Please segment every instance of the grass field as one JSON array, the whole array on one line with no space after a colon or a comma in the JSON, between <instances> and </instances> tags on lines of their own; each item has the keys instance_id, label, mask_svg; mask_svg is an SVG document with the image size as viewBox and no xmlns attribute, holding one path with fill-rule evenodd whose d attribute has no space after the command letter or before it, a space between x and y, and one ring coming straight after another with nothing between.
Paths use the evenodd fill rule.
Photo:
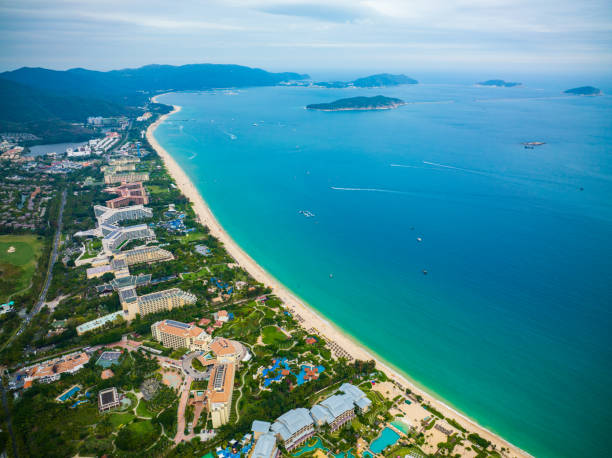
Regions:
<instances>
[{"instance_id":1,"label":"grass field","mask_svg":"<svg viewBox=\"0 0 612 458\"><path fill-rule=\"evenodd\" d=\"M113 426L115 428L123 424L126 424L132 421L135 417L132 413L114 413L110 415L110 422Z\"/></svg>"},{"instance_id":2,"label":"grass field","mask_svg":"<svg viewBox=\"0 0 612 458\"><path fill-rule=\"evenodd\" d=\"M9 298L13 294L27 290L31 284L32 278L36 270L40 256L42 252L44 244L44 238L33 235L0 235L0 301L3 302Z\"/></svg>"},{"instance_id":3,"label":"grass field","mask_svg":"<svg viewBox=\"0 0 612 458\"><path fill-rule=\"evenodd\" d=\"M138 416L142 417L151 418L155 416L155 413L151 412L146 405L144 401L144 400L141 399L136 409L136 412Z\"/></svg>"},{"instance_id":4,"label":"grass field","mask_svg":"<svg viewBox=\"0 0 612 458\"><path fill-rule=\"evenodd\" d=\"M263 342L268 345L281 343L287 340L287 336L275 327L277 326L267 326L262 329L262 334Z\"/></svg>"}]
</instances>

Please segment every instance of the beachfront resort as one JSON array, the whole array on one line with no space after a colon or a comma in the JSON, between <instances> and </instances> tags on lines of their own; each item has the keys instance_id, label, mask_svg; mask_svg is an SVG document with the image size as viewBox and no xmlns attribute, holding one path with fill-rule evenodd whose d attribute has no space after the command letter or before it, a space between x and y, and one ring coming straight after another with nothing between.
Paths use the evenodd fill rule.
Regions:
<instances>
[{"instance_id":1,"label":"beachfront resort","mask_svg":"<svg viewBox=\"0 0 612 458\"><path fill-rule=\"evenodd\" d=\"M90 157L72 150L77 166L62 176L69 176L57 261L44 303L32 317L27 331L14 336L6 364L15 411L12 421L21 430L29 430L31 419L36 417L43 435L58 437L61 454L87 456L146 453L150 456L167 456L175 450L186 456L230 457L323 456L365 457L420 456L460 453L464 457L513 456L446 415L398 381L389 379L374 361L360 361L351 348L326 332L301 309L281 299L244 269L202 222L142 133L155 116L137 121L122 137L112 136ZM52 173L34 197L30 187L18 190L38 213L44 194L58 200L59 193ZM33 447L46 447L37 437L18 436L16 444L25 457ZM20 304L13 303L3 315L12 318Z\"/></svg>"}]
</instances>

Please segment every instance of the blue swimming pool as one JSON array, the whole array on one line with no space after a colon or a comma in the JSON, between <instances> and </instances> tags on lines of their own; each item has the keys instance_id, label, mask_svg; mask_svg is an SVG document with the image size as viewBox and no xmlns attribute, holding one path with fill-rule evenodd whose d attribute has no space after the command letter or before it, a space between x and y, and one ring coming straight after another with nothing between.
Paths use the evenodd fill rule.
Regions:
<instances>
[{"instance_id":1,"label":"blue swimming pool","mask_svg":"<svg viewBox=\"0 0 612 458\"><path fill-rule=\"evenodd\" d=\"M80 387L76 386L75 386L71 388L71 389L60 396L59 399L63 402L70 398L71 397L79 391L80 391Z\"/></svg>"},{"instance_id":2,"label":"blue swimming pool","mask_svg":"<svg viewBox=\"0 0 612 458\"><path fill-rule=\"evenodd\" d=\"M385 448L396 443L400 437L397 433L386 426L383 430L380 436L371 443L370 449L373 453L378 454L382 452Z\"/></svg>"}]
</instances>

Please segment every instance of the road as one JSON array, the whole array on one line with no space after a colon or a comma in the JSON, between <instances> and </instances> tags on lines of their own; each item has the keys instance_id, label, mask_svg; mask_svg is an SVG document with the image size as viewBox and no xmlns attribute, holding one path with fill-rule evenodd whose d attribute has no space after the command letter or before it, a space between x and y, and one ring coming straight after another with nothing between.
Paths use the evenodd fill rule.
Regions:
<instances>
[{"instance_id":1,"label":"road","mask_svg":"<svg viewBox=\"0 0 612 458\"><path fill-rule=\"evenodd\" d=\"M181 387L182 392L179 403L177 415L177 431L176 435L174 439L174 443L177 444L184 440L190 440L192 437L192 435L185 435L184 431L186 423L185 420L185 411L189 398L191 382L193 381L191 377L187 376L184 381Z\"/></svg>"},{"instance_id":2,"label":"road","mask_svg":"<svg viewBox=\"0 0 612 458\"><path fill-rule=\"evenodd\" d=\"M34 306L24 319L18 331L7 340L3 348L9 345L12 340L23 332L33 317L39 312L46 300L47 293L51 283L53 275L53 267L57 260L61 235L64 207L65 207L67 191L65 189L63 192L58 216L56 232L49 262L45 281L38 300Z\"/></svg>"}]
</instances>

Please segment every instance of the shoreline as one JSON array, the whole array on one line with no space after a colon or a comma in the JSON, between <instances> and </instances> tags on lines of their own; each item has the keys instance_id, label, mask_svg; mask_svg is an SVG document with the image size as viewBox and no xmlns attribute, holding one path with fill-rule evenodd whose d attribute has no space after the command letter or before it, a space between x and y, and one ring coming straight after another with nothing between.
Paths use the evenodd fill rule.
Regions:
<instances>
[{"instance_id":1,"label":"shoreline","mask_svg":"<svg viewBox=\"0 0 612 458\"><path fill-rule=\"evenodd\" d=\"M298 315L303 319L298 323L306 330L313 328L323 337L336 344L355 359L375 361L378 369L382 370L389 379L419 395L445 416L455 419L462 426L496 445L498 451L503 447L510 450L501 456L531 456L531 455L492 432L432 395L401 371L393 366L371 350L366 348L352 336L322 316L312 307L308 305L262 267L241 248L222 227L197 189L177 162L157 141L154 136L154 130L169 117L179 112L182 108L173 104L173 110L159 118L147 128L146 137L152 147L163 161L169 173L182 193L192 202L194 210L201 223L209 228L211 234L222 242L230 256L256 280L271 288L273 294L280 298L293 313ZM156 102L157 95L151 101Z\"/></svg>"}]
</instances>

